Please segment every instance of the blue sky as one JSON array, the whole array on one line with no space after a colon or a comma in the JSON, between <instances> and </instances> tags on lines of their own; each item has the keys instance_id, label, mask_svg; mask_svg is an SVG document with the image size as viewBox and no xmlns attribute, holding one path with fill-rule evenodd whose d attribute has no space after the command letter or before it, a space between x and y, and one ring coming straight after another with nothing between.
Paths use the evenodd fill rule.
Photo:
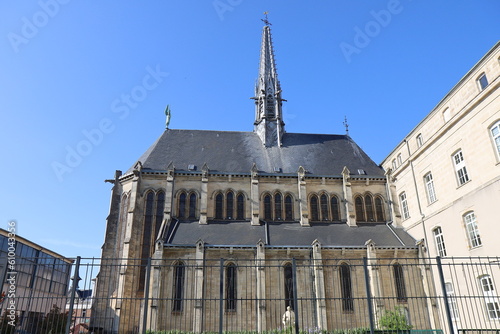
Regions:
<instances>
[{"instance_id":1,"label":"blue sky","mask_svg":"<svg viewBox=\"0 0 500 334\"><path fill-rule=\"evenodd\" d=\"M56 0L22 1L7 0L0 2L0 46L2 61L0 76L0 147L1 157L0 227L6 228L9 220L16 220L19 235L66 256L98 257L103 240L111 186L103 180L112 178L116 169L126 171L163 131L165 126L164 108L168 103L172 109L171 129L253 130L254 107L251 98L257 74L263 12L269 11L279 76L285 100L284 114L287 132L345 134L344 117L348 119L350 135L378 164L500 38L500 2L491 0L479 1L297 1L287 0L265 1L261 0L97 1Z\"/></svg>"}]
</instances>

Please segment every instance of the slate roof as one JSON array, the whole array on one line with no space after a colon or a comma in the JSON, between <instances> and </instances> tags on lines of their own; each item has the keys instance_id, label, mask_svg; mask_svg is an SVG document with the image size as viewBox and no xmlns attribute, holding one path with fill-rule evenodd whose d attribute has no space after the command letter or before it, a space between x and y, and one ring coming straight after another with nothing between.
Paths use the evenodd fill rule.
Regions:
<instances>
[{"instance_id":1,"label":"slate roof","mask_svg":"<svg viewBox=\"0 0 500 334\"><path fill-rule=\"evenodd\" d=\"M296 174L300 165L304 167L308 174L319 175L340 175L345 165L354 174L358 174L358 169L364 170L368 176L383 177L384 173L381 167L374 163L348 135L309 134L287 133L283 135L283 147L264 147L256 133L251 132L218 131L196 130L177 130L167 129L157 140L139 159L143 166L143 170L165 170L171 161L177 170L187 170L190 164L195 165L199 172L205 162L211 172L232 173L250 173L254 162L260 172L273 173L275 168L281 168L282 173Z\"/></svg>"},{"instance_id":2,"label":"slate roof","mask_svg":"<svg viewBox=\"0 0 500 334\"><path fill-rule=\"evenodd\" d=\"M351 227L344 223L318 223L306 228L295 222L284 222L282 223L268 223L269 230L268 239L270 246L288 246L292 247L303 246L310 246L316 238L323 246L354 247L364 247L366 241L373 240L378 247L415 247L415 240L401 228L388 227L384 224L368 224ZM183 221L173 225L166 238L166 245L175 246L193 246L200 238L209 246L255 246L259 240L266 241L266 225L253 226L248 222L211 222L205 225L201 225L196 221ZM393 233L397 234L402 243L397 238Z\"/></svg>"}]
</instances>

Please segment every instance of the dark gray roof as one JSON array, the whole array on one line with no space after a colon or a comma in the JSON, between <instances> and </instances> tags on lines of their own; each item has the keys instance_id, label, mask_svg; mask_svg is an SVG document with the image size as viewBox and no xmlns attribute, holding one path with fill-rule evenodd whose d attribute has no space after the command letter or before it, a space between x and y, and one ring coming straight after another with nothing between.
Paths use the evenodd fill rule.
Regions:
<instances>
[{"instance_id":1,"label":"dark gray roof","mask_svg":"<svg viewBox=\"0 0 500 334\"><path fill-rule=\"evenodd\" d=\"M257 134L252 132L213 131L199 130L174 130L168 129L160 137L139 159L143 166L143 170L165 170L171 161L177 170L187 170L189 165L195 165L199 172L205 162L211 172L234 173L249 173L254 162L260 172L273 173L275 168L281 168L281 172L296 174L300 165L310 174L319 175L340 175L345 165L354 174L358 174L358 169L362 169L370 176L382 177L384 174L382 169L369 158L349 136L343 135L307 134L287 133L283 134L283 146L266 148L262 144Z\"/></svg>"},{"instance_id":2,"label":"dark gray roof","mask_svg":"<svg viewBox=\"0 0 500 334\"><path fill-rule=\"evenodd\" d=\"M307 227L303 227L297 222L291 223L269 223L269 246L310 246L316 238L324 246L364 247L366 241L373 240L377 246L386 247L415 247L415 240L401 228L391 228L384 224L368 224L351 227L344 223L320 223ZM248 222L212 222L202 225L195 221L183 221L172 227L166 239L168 245L185 246L193 246L201 238L207 245L220 246L239 246L243 245L250 246L255 246L259 240L266 241L266 225L253 226ZM403 244L398 239L393 232L394 230Z\"/></svg>"}]
</instances>

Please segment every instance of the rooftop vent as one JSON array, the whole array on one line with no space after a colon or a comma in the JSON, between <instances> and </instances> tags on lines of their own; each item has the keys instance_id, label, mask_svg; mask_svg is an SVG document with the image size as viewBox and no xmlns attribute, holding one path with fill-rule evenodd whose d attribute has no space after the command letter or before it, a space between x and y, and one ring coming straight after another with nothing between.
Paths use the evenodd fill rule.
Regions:
<instances>
[{"instance_id":1,"label":"rooftop vent","mask_svg":"<svg viewBox=\"0 0 500 334\"><path fill-rule=\"evenodd\" d=\"M191 164L188 165L188 170L191 171L195 171L197 169L196 166L197 165Z\"/></svg>"}]
</instances>

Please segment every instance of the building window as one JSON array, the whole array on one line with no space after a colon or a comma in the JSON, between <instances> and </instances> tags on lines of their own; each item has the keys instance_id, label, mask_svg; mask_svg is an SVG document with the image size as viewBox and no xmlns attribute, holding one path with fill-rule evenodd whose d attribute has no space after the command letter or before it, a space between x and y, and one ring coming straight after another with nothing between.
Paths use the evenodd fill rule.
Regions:
<instances>
[{"instance_id":1,"label":"building window","mask_svg":"<svg viewBox=\"0 0 500 334\"><path fill-rule=\"evenodd\" d=\"M363 206L364 206L362 197L361 196L357 196L355 199L355 203L356 221L360 222L365 221L364 209Z\"/></svg>"},{"instance_id":2,"label":"building window","mask_svg":"<svg viewBox=\"0 0 500 334\"><path fill-rule=\"evenodd\" d=\"M480 90L484 90L488 85L488 80L485 73L484 73L480 75L477 81L479 85Z\"/></svg>"},{"instance_id":3,"label":"building window","mask_svg":"<svg viewBox=\"0 0 500 334\"><path fill-rule=\"evenodd\" d=\"M443 119L445 123L448 122L451 117L451 112L449 108L447 108L442 112L443 118Z\"/></svg>"},{"instance_id":4,"label":"building window","mask_svg":"<svg viewBox=\"0 0 500 334\"><path fill-rule=\"evenodd\" d=\"M232 191L228 191L226 194L226 219L231 220L233 219L234 205L234 195Z\"/></svg>"},{"instance_id":5,"label":"building window","mask_svg":"<svg viewBox=\"0 0 500 334\"><path fill-rule=\"evenodd\" d=\"M497 158L500 159L500 121L497 121L491 128L491 133L494 146L496 149Z\"/></svg>"},{"instance_id":6,"label":"building window","mask_svg":"<svg viewBox=\"0 0 500 334\"><path fill-rule=\"evenodd\" d=\"M194 219L196 216L196 206L197 198L195 193L191 193L189 197L189 218Z\"/></svg>"},{"instance_id":7,"label":"building window","mask_svg":"<svg viewBox=\"0 0 500 334\"><path fill-rule=\"evenodd\" d=\"M311 221L319 221L319 213L318 202L318 198L316 195L312 195L310 199Z\"/></svg>"},{"instance_id":8,"label":"building window","mask_svg":"<svg viewBox=\"0 0 500 334\"><path fill-rule=\"evenodd\" d=\"M328 198L326 194L323 194L320 196L321 220L325 221L329 220L328 205Z\"/></svg>"},{"instance_id":9,"label":"building window","mask_svg":"<svg viewBox=\"0 0 500 334\"><path fill-rule=\"evenodd\" d=\"M459 185L462 185L469 181L469 179L463 156L463 154L461 150L458 151L458 152L453 155L453 160L455 168L457 179Z\"/></svg>"},{"instance_id":10,"label":"building window","mask_svg":"<svg viewBox=\"0 0 500 334\"><path fill-rule=\"evenodd\" d=\"M383 199L379 197L376 197L375 199L375 203L376 221L379 222L383 222L385 221L385 217L383 205Z\"/></svg>"},{"instance_id":11,"label":"building window","mask_svg":"<svg viewBox=\"0 0 500 334\"><path fill-rule=\"evenodd\" d=\"M433 231L433 233L436 245L438 255L441 257L445 257L447 255L444 240L444 238L441 227L436 227Z\"/></svg>"},{"instance_id":12,"label":"building window","mask_svg":"<svg viewBox=\"0 0 500 334\"><path fill-rule=\"evenodd\" d=\"M193 219L196 217L196 213L197 197L195 193L191 193L189 194L184 191L180 193L178 203L178 211L177 218L186 218Z\"/></svg>"},{"instance_id":13,"label":"building window","mask_svg":"<svg viewBox=\"0 0 500 334\"><path fill-rule=\"evenodd\" d=\"M172 312L181 312L182 310L184 285L185 267L184 262L179 262L174 266L173 291L173 303Z\"/></svg>"},{"instance_id":14,"label":"building window","mask_svg":"<svg viewBox=\"0 0 500 334\"><path fill-rule=\"evenodd\" d=\"M491 276L487 275L479 277L479 281L481 289L483 293L486 308L487 314L488 312L489 319L500 319L500 307L498 299L498 296L496 296L495 289Z\"/></svg>"},{"instance_id":15,"label":"building window","mask_svg":"<svg viewBox=\"0 0 500 334\"><path fill-rule=\"evenodd\" d=\"M423 144L423 139L422 134L418 134L416 138L417 146L419 149Z\"/></svg>"},{"instance_id":16,"label":"building window","mask_svg":"<svg viewBox=\"0 0 500 334\"><path fill-rule=\"evenodd\" d=\"M187 197L186 193L182 192L179 197L178 214L178 218L185 218L186 204L186 197Z\"/></svg>"},{"instance_id":17,"label":"building window","mask_svg":"<svg viewBox=\"0 0 500 334\"><path fill-rule=\"evenodd\" d=\"M226 280L225 289L226 294L225 307L226 311L236 311L237 293L237 268L235 264L231 263L226 266Z\"/></svg>"},{"instance_id":18,"label":"building window","mask_svg":"<svg viewBox=\"0 0 500 334\"><path fill-rule=\"evenodd\" d=\"M271 196L268 194L267 193L264 197L264 219L268 220L272 220L272 213L271 200Z\"/></svg>"},{"instance_id":19,"label":"building window","mask_svg":"<svg viewBox=\"0 0 500 334\"><path fill-rule=\"evenodd\" d=\"M285 310L288 306L293 310L294 308L294 300L293 279L293 271L291 263L287 263L284 267L284 278L285 300Z\"/></svg>"},{"instance_id":20,"label":"building window","mask_svg":"<svg viewBox=\"0 0 500 334\"><path fill-rule=\"evenodd\" d=\"M241 220L245 219L244 218L245 206L245 199L243 194L239 194L237 197L237 215L236 219Z\"/></svg>"},{"instance_id":21,"label":"building window","mask_svg":"<svg viewBox=\"0 0 500 334\"><path fill-rule=\"evenodd\" d=\"M276 193L274 196L274 201L275 215L274 220L282 220L282 197L280 193Z\"/></svg>"},{"instance_id":22,"label":"building window","mask_svg":"<svg viewBox=\"0 0 500 334\"><path fill-rule=\"evenodd\" d=\"M450 309L451 317L452 320L458 320L459 318L458 308L457 301L455 295L454 289L452 283L445 283L446 294L448 298L448 304Z\"/></svg>"},{"instance_id":23,"label":"building window","mask_svg":"<svg viewBox=\"0 0 500 334\"><path fill-rule=\"evenodd\" d=\"M392 169L395 170L396 170L397 166L396 160L394 158L392 161Z\"/></svg>"},{"instance_id":24,"label":"building window","mask_svg":"<svg viewBox=\"0 0 500 334\"><path fill-rule=\"evenodd\" d=\"M340 220L339 201L337 196L332 196L331 199L330 203L331 203L332 221L340 221Z\"/></svg>"},{"instance_id":25,"label":"building window","mask_svg":"<svg viewBox=\"0 0 500 334\"><path fill-rule=\"evenodd\" d=\"M399 195L399 196L401 208L401 212L403 220L405 220L409 218L410 217L406 194L405 192L404 192Z\"/></svg>"},{"instance_id":26,"label":"building window","mask_svg":"<svg viewBox=\"0 0 500 334\"><path fill-rule=\"evenodd\" d=\"M373 222L375 221L374 216L373 203L372 196L370 195L366 195L365 198L365 207L367 219L368 222Z\"/></svg>"},{"instance_id":27,"label":"building window","mask_svg":"<svg viewBox=\"0 0 500 334\"><path fill-rule=\"evenodd\" d=\"M220 193L218 193L215 198L215 219L223 219L223 195Z\"/></svg>"},{"instance_id":28,"label":"building window","mask_svg":"<svg viewBox=\"0 0 500 334\"><path fill-rule=\"evenodd\" d=\"M286 195L285 198L285 219L288 221L292 221L293 219L293 201L291 195Z\"/></svg>"},{"instance_id":29,"label":"building window","mask_svg":"<svg viewBox=\"0 0 500 334\"><path fill-rule=\"evenodd\" d=\"M430 204L436 201L437 200L435 190L433 181L433 177L431 173L429 171L424 177L425 187L426 187L428 203Z\"/></svg>"},{"instance_id":30,"label":"building window","mask_svg":"<svg viewBox=\"0 0 500 334\"><path fill-rule=\"evenodd\" d=\"M402 164L402 156L403 155L399 154L397 156L397 162L398 166L401 166Z\"/></svg>"},{"instance_id":31,"label":"building window","mask_svg":"<svg viewBox=\"0 0 500 334\"><path fill-rule=\"evenodd\" d=\"M406 288L405 283L403 270L402 266L398 263L397 263L393 265L393 272L396 291L396 295L398 303L399 302L406 302L407 300Z\"/></svg>"},{"instance_id":32,"label":"building window","mask_svg":"<svg viewBox=\"0 0 500 334\"><path fill-rule=\"evenodd\" d=\"M463 217L467 233L467 235L470 247L473 248L481 246L482 244L474 212L470 212L463 216Z\"/></svg>"},{"instance_id":33,"label":"building window","mask_svg":"<svg viewBox=\"0 0 500 334\"><path fill-rule=\"evenodd\" d=\"M343 311L353 311L354 309L352 291L351 276L350 269L349 265L344 263L340 265L339 270L340 279L341 287L342 303L342 307Z\"/></svg>"}]
</instances>

